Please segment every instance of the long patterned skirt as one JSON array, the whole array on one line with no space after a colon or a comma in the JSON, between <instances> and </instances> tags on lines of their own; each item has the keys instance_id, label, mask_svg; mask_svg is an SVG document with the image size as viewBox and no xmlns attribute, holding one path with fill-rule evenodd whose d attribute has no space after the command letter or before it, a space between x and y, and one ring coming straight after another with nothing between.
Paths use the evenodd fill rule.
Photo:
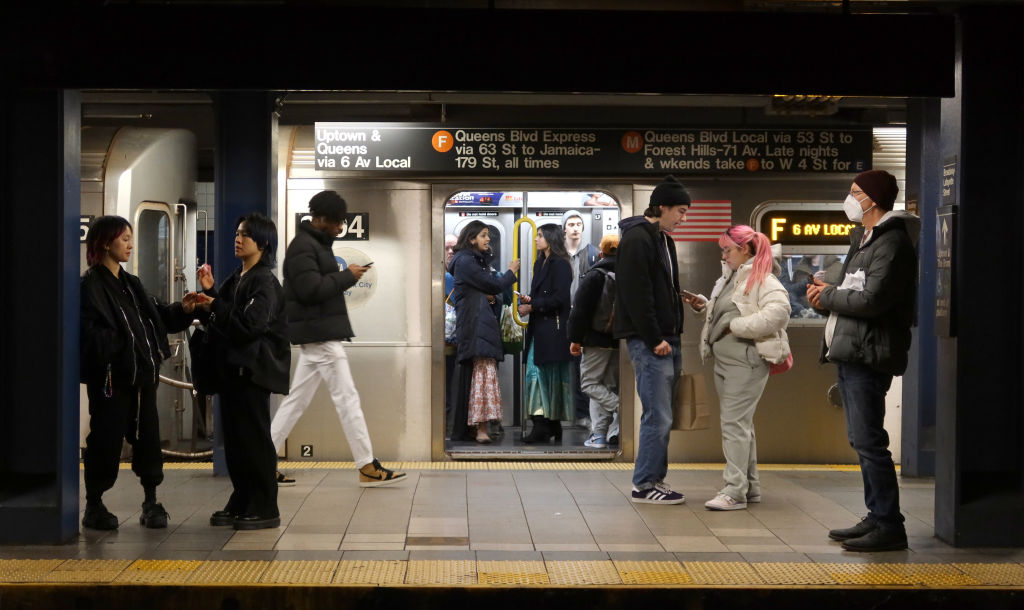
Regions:
<instances>
[{"instance_id":1,"label":"long patterned skirt","mask_svg":"<svg viewBox=\"0 0 1024 610\"><path fill-rule=\"evenodd\" d=\"M502 417L502 402L499 383L497 375L497 364L494 359L486 358L478 358L473 360L473 367L469 395L468 421L469 425L475 425L492 421L500 421Z\"/></svg>"},{"instance_id":2,"label":"long patterned skirt","mask_svg":"<svg viewBox=\"0 0 1024 610\"><path fill-rule=\"evenodd\" d=\"M534 350L532 344L527 355L526 372L526 387L527 411L529 415L541 415L554 421L574 421L574 409L572 393L570 387L570 376L569 361L564 362L536 365L533 356Z\"/></svg>"}]
</instances>

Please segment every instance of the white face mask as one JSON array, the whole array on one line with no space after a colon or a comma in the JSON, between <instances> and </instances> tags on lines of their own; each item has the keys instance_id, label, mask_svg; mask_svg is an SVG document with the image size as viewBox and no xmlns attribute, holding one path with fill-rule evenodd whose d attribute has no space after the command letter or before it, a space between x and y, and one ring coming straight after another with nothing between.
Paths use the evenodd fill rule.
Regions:
<instances>
[{"instance_id":1,"label":"white face mask","mask_svg":"<svg viewBox=\"0 0 1024 610\"><path fill-rule=\"evenodd\" d=\"M851 192L843 202L843 208L848 218L852 222L862 222L863 216L866 211L861 208L861 202L856 199ZM869 210L875 206L874 202L868 209Z\"/></svg>"}]
</instances>

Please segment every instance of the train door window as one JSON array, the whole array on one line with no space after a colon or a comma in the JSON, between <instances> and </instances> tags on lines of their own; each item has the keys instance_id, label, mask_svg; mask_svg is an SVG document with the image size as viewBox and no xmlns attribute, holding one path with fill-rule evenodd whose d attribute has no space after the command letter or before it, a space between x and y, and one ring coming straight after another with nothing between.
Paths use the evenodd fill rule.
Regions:
<instances>
[{"instance_id":1,"label":"train door window","mask_svg":"<svg viewBox=\"0 0 1024 610\"><path fill-rule=\"evenodd\" d=\"M169 302L171 298L172 262L171 258L173 240L172 223L168 205L160 203L144 202L139 205L136 215L135 228L135 251L134 260L135 272L149 292L164 302Z\"/></svg>"},{"instance_id":2,"label":"train door window","mask_svg":"<svg viewBox=\"0 0 1024 610\"><path fill-rule=\"evenodd\" d=\"M791 326L824 324L825 318L813 310L806 298L806 286L816 277L827 283L836 284L841 282L842 267L849 249L849 234L858 224L849 221L839 203L810 202L765 202L754 209L753 224L773 242L782 245L782 256L775 261L782 267L779 278L789 293L791 308Z\"/></svg>"},{"instance_id":3,"label":"train door window","mask_svg":"<svg viewBox=\"0 0 1024 610\"><path fill-rule=\"evenodd\" d=\"M487 226L490 238L491 268L495 274L502 274L516 255L521 259L521 266L517 291L529 295L533 272L533 226L556 225L561 232L563 215L576 211L583 224L577 249L598 257L597 247L605 234L618 232L620 209L617 201L607 193L593 190L470 191L454 192L446 202L444 212L444 235L458 238L466 227L477 219ZM590 447L583 445L591 430L575 423L588 415L573 409L561 409L545 427L551 431L542 439L533 429L540 413L546 413L536 392L530 392L526 359L521 345L505 341L504 358L499 364L497 373L502 407L482 429L491 440L488 444L479 443L480 427L469 426L468 432L460 432L457 428L467 429L468 405L460 405L469 398L451 390L463 372L455 362L457 345L446 345L446 451L455 458L488 454L588 454L580 457L614 457L618 446ZM514 306L513 290L496 295L498 302L510 315ZM443 298L447 297L454 285L454 277L447 272ZM565 387L571 388L575 377L566 370ZM528 316L518 319L525 336ZM531 222L521 222L517 231L516 222L526 218ZM564 325L556 330L565 333ZM574 397L567 396L570 405Z\"/></svg>"}]
</instances>

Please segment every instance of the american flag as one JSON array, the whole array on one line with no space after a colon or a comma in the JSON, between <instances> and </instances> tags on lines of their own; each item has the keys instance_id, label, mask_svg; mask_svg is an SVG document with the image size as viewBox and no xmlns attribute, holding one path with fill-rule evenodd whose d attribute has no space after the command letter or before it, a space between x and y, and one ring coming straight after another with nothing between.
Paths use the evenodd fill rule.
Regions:
<instances>
[{"instance_id":1,"label":"american flag","mask_svg":"<svg viewBox=\"0 0 1024 610\"><path fill-rule=\"evenodd\" d=\"M731 201L723 200L693 200L687 214L686 219L682 224L677 226L669 233L675 241L717 241L720 235L732 226Z\"/></svg>"}]
</instances>

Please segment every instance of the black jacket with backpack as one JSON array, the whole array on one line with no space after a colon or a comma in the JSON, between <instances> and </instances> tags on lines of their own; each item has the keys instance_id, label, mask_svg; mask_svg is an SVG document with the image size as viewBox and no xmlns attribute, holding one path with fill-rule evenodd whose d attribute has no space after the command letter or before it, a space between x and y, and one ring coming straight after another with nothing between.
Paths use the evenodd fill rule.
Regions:
<instances>
[{"instance_id":1,"label":"black jacket with backpack","mask_svg":"<svg viewBox=\"0 0 1024 610\"><path fill-rule=\"evenodd\" d=\"M619 343L613 337L611 325L614 321L615 298L614 297L616 260L614 256L599 259L580 280L568 321L568 337L571 343L579 343L585 347L615 348ZM609 311L613 314L607 319L606 329L602 330L595 328L598 324L595 315L600 311Z\"/></svg>"}]
</instances>

